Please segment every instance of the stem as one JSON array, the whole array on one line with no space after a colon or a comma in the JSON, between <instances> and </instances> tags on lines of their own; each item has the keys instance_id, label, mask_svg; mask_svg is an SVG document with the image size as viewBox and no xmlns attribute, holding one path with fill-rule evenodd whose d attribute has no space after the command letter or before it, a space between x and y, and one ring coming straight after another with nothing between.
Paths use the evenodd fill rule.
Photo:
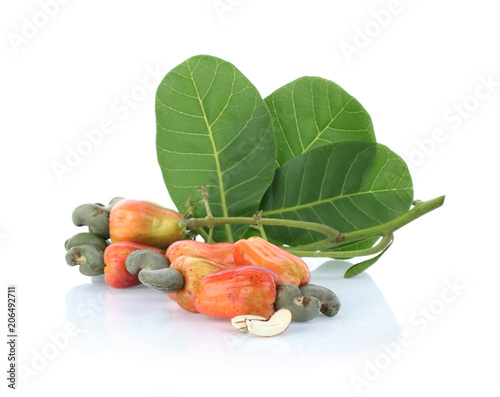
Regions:
<instances>
[{"instance_id":1,"label":"stem","mask_svg":"<svg viewBox=\"0 0 500 397\"><path fill-rule=\"evenodd\" d=\"M310 222L273 218L262 218L260 221L263 226L280 226L305 229L315 231L323 234L334 241L341 241L341 234L336 230L326 225ZM255 219L251 217L215 217L211 218L205 217L207 218L194 218L182 220L180 222L185 224L187 229L197 229L201 227L207 227L211 228L218 225L233 224L241 224L256 225Z\"/></svg>"},{"instance_id":2,"label":"stem","mask_svg":"<svg viewBox=\"0 0 500 397\"><path fill-rule=\"evenodd\" d=\"M256 227L255 225L251 225L251 227L255 227L260 233L262 238L266 240L267 240L267 237L264 229L262 223L262 210L256 213L253 218L256 224Z\"/></svg>"},{"instance_id":3,"label":"stem","mask_svg":"<svg viewBox=\"0 0 500 397\"><path fill-rule=\"evenodd\" d=\"M208 233L203 229L201 228L197 228L199 229L193 229L200 235L201 235L204 240L207 241L209 237Z\"/></svg>"},{"instance_id":4,"label":"stem","mask_svg":"<svg viewBox=\"0 0 500 397\"><path fill-rule=\"evenodd\" d=\"M206 211L208 219L209 218L213 218L213 217L209 203L208 196L209 198L209 196L206 190L206 186L204 185L203 185L201 190L198 190L198 192L201 192L202 196L202 203Z\"/></svg>"},{"instance_id":5,"label":"stem","mask_svg":"<svg viewBox=\"0 0 500 397\"><path fill-rule=\"evenodd\" d=\"M374 227L352 232L342 233L343 239L332 241L331 239L327 239L304 245L293 247L294 250L301 251L316 251L329 249L374 237L378 237L388 233L392 233L398 229L425 214L439 207L443 204L445 196L440 196L440 197L427 201L416 200L412 203L414 207L408 212L386 223Z\"/></svg>"},{"instance_id":6,"label":"stem","mask_svg":"<svg viewBox=\"0 0 500 397\"><path fill-rule=\"evenodd\" d=\"M192 195L190 195L187 199L183 209L183 217L187 219L190 218L194 217L194 211L196 206L192 204Z\"/></svg>"},{"instance_id":7,"label":"stem","mask_svg":"<svg viewBox=\"0 0 500 397\"><path fill-rule=\"evenodd\" d=\"M378 244L370 248L351 251L339 251L333 252L331 251L325 252L296 250L292 248L285 248L288 252L300 257L326 257L334 259L342 259L355 257L362 256L366 256L375 254L381 251L385 248L391 243L393 238L393 234L391 233L384 236L383 237Z\"/></svg>"},{"instance_id":8,"label":"stem","mask_svg":"<svg viewBox=\"0 0 500 397\"><path fill-rule=\"evenodd\" d=\"M444 202L445 196L441 196L424 202L420 201L416 201L414 207L409 211L386 223L365 229L351 232L343 233L344 238L343 238L342 242L353 242L366 239L372 237L381 236L385 234L392 233L407 224L431 211L440 207Z\"/></svg>"},{"instance_id":9,"label":"stem","mask_svg":"<svg viewBox=\"0 0 500 397\"><path fill-rule=\"evenodd\" d=\"M204 184L199 192L201 192L202 196L202 203L204 207L207 214L207 219L213 219L213 217L209 203L208 196L209 198L209 196L206 190L206 186ZM213 226L210 226L207 238L204 237L205 241L209 243L213 243Z\"/></svg>"},{"instance_id":10,"label":"stem","mask_svg":"<svg viewBox=\"0 0 500 397\"><path fill-rule=\"evenodd\" d=\"M196 230L205 238L211 239L211 233L207 236L201 233L203 226L211 229L216 225L245 224L258 226L279 226L306 229L324 234L327 238L321 241L297 247L283 247L288 251L298 256L313 257L328 257L338 259L370 255L380 252L391 243L394 232L407 224L431 211L440 207L444 203L445 195L426 201L413 201L414 207L409 211L388 222L373 227L351 232L341 233L329 226L317 223L276 218L236 217L219 217L193 218L181 220L179 224L190 230ZM319 251L367 239L374 237L382 237L382 239L376 246L365 249L350 251L321 252Z\"/></svg>"},{"instance_id":11,"label":"stem","mask_svg":"<svg viewBox=\"0 0 500 397\"><path fill-rule=\"evenodd\" d=\"M207 242L209 243L213 243L214 242L213 239L213 230L215 230L212 227L209 229L208 238Z\"/></svg>"},{"instance_id":12,"label":"stem","mask_svg":"<svg viewBox=\"0 0 500 397\"><path fill-rule=\"evenodd\" d=\"M312 243L298 246L290 247L296 250L309 251L315 251L328 249L336 247L340 245L343 245L343 241L341 244L337 240L333 241L330 239L327 239L319 241Z\"/></svg>"}]
</instances>

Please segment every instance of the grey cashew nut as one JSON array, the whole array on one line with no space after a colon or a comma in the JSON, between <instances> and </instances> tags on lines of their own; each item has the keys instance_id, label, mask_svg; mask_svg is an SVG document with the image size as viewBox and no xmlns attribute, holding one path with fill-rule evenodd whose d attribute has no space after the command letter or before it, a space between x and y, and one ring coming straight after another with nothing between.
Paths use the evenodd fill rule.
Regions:
<instances>
[{"instance_id":1,"label":"grey cashew nut","mask_svg":"<svg viewBox=\"0 0 500 397\"><path fill-rule=\"evenodd\" d=\"M286 308L290 310L292 314L292 319L295 321L303 322L311 320L319 316L321 303L317 298L302 295L301 290L296 285L285 283L277 284L277 296L274 305L275 311L278 311L279 309Z\"/></svg>"},{"instance_id":2,"label":"grey cashew nut","mask_svg":"<svg viewBox=\"0 0 500 397\"><path fill-rule=\"evenodd\" d=\"M166 256L158 252L146 249L141 250L137 250L132 252L128 255L125 263L128 271L130 273L133 275L137 275L141 270L156 270L164 268L168 268L170 264Z\"/></svg>"},{"instance_id":3,"label":"grey cashew nut","mask_svg":"<svg viewBox=\"0 0 500 397\"><path fill-rule=\"evenodd\" d=\"M65 257L68 265L73 266L78 265L81 273L87 276L95 276L103 274L105 265L104 262L104 251L93 245L80 245L72 247L68 250Z\"/></svg>"},{"instance_id":4,"label":"grey cashew nut","mask_svg":"<svg viewBox=\"0 0 500 397\"><path fill-rule=\"evenodd\" d=\"M78 233L69 239L65 241L65 249L68 250L73 247L81 245L92 245L97 247L104 251L108 245L108 242L102 237L94 233L86 232L82 233Z\"/></svg>"},{"instance_id":5,"label":"grey cashew nut","mask_svg":"<svg viewBox=\"0 0 500 397\"><path fill-rule=\"evenodd\" d=\"M184 285L184 278L182 274L175 269L171 268L164 268L156 270L151 270L145 269L140 271L138 276L140 281L145 285L150 288L161 291L167 294L173 293L178 291L182 289Z\"/></svg>"},{"instance_id":6,"label":"grey cashew nut","mask_svg":"<svg viewBox=\"0 0 500 397\"><path fill-rule=\"evenodd\" d=\"M314 297L321 302L320 312L329 317L335 316L339 311L341 305L338 296L332 291L325 287L312 284L305 284L299 287L302 295Z\"/></svg>"},{"instance_id":7,"label":"grey cashew nut","mask_svg":"<svg viewBox=\"0 0 500 397\"><path fill-rule=\"evenodd\" d=\"M77 207L73 212L72 217L73 223L77 226L88 226L90 232L97 234L105 239L109 239L109 215L111 210L115 204L124 199L120 197L117 197L112 199L107 206L99 203L87 204L83 204Z\"/></svg>"},{"instance_id":8,"label":"grey cashew nut","mask_svg":"<svg viewBox=\"0 0 500 397\"><path fill-rule=\"evenodd\" d=\"M110 212L113 207L114 207L114 205L123 200L125 199L122 197L116 197L112 199L111 199L109 203L106 207Z\"/></svg>"}]
</instances>

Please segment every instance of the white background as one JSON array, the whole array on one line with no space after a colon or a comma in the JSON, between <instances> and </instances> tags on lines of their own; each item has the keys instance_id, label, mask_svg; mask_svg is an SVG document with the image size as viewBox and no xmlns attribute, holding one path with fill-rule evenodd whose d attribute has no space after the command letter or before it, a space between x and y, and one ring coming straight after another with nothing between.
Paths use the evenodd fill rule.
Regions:
<instances>
[{"instance_id":1,"label":"white background","mask_svg":"<svg viewBox=\"0 0 500 397\"><path fill-rule=\"evenodd\" d=\"M0 255L3 285L18 286L18 363L31 370L17 378L19 396L61 391L73 395L112 393L163 396L193 396L200 392L216 391L221 395L300 395L322 391L323 395L492 395L498 392L498 275L498 172L500 73L498 8L495 1L262 1L64 1L1 2L0 11L1 30L1 170ZM317 322L301 326L265 346L248 338L237 340L239 350L231 356L234 339L220 346L213 344L218 332L231 333L225 322L184 315L168 324L174 334L187 331L189 349L172 338L152 346L147 341L157 336L167 308L179 313L172 302L164 304L152 291L140 289L112 302L118 306L106 307L106 323L79 324L80 334L91 334L83 348L76 336L68 336L79 297L73 288L95 285L64 262L63 241L80 230L71 224L71 209L84 202L106 202L114 196L152 200L171 207L155 157L154 76L161 76L189 57L200 53L218 56L235 64L258 88L263 97L299 76L316 75L335 81L362 103L373 118L377 139L403 157L411 167L416 199L429 199L446 193L445 206L397 232L395 242L385 256L360 280L334 280L366 303L366 311L350 312L347 305L337 320L352 319L346 329L362 329L350 337L340 331L342 347L334 337L325 339ZM65 163L69 151L86 139L83 131L98 128L103 119L114 127L59 179L53 163ZM393 315L410 341L388 353L381 342L366 343L371 337L366 318L389 336L394 330ZM152 312L135 331L144 332L144 351L141 347L141 337L112 316L121 305L132 305L131 313ZM87 316L104 316L102 298L106 287L98 283L84 295L86 305L95 293L97 303ZM387 301L373 302L369 295L378 289ZM6 379L7 349L0 365ZM319 354L335 345L338 354ZM124 109L124 94L134 101ZM388 310L392 316L367 316ZM353 379L365 379L356 387Z\"/></svg>"}]
</instances>

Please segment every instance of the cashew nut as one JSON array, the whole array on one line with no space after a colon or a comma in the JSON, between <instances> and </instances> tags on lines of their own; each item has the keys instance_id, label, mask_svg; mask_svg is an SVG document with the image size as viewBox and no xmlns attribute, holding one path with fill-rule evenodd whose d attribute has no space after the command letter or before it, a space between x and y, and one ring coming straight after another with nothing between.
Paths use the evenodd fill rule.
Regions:
<instances>
[{"instance_id":1,"label":"cashew nut","mask_svg":"<svg viewBox=\"0 0 500 397\"><path fill-rule=\"evenodd\" d=\"M94 233L86 232L82 233L79 233L70 238L71 239L66 240L65 245L66 251L73 247L81 245L92 245L97 247L104 251L108 245L108 242L102 237Z\"/></svg>"},{"instance_id":2,"label":"cashew nut","mask_svg":"<svg viewBox=\"0 0 500 397\"><path fill-rule=\"evenodd\" d=\"M172 268L167 267L162 269L152 270L145 269L140 271L138 275L140 281L145 285L150 288L158 290L168 294L176 292L182 289L184 285L184 278L182 274L178 271Z\"/></svg>"},{"instance_id":3,"label":"cashew nut","mask_svg":"<svg viewBox=\"0 0 500 397\"><path fill-rule=\"evenodd\" d=\"M99 248L93 245L78 245L80 246L75 246L69 249L66 254L66 262L71 266L79 265L79 269L81 273L87 276L95 276L103 274L105 265L103 260L104 252Z\"/></svg>"},{"instance_id":4,"label":"cashew nut","mask_svg":"<svg viewBox=\"0 0 500 397\"><path fill-rule=\"evenodd\" d=\"M288 309L284 308L275 312L268 320L248 319L244 320L249 334L256 336L266 337L278 335L282 333L287 329L290 324L292 320L292 312Z\"/></svg>"},{"instance_id":5,"label":"cashew nut","mask_svg":"<svg viewBox=\"0 0 500 397\"><path fill-rule=\"evenodd\" d=\"M320 312L321 303L317 298L309 296L302 296L301 290L296 285L285 283L277 284L277 296L274 304L275 310L286 308L291 311L293 320L296 321L303 322L311 320L317 317Z\"/></svg>"},{"instance_id":6,"label":"cashew nut","mask_svg":"<svg viewBox=\"0 0 500 397\"><path fill-rule=\"evenodd\" d=\"M325 287L312 284L305 284L299 287L302 295L314 297L320 301L321 305L320 312L329 317L335 316L338 312L341 306L340 301L336 294L332 291Z\"/></svg>"},{"instance_id":7,"label":"cashew nut","mask_svg":"<svg viewBox=\"0 0 500 397\"><path fill-rule=\"evenodd\" d=\"M243 315L239 315L232 318L231 319L231 324L236 331L243 333L247 333L248 331L246 323L246 320L267 320L267 318L262 316L247 314Z\"/></svg>"},{"instance_id":8,"label":"cashew nut","mask_svg":"<svg viewBox=\"0 0 500 397\"><path fill-rule=\"evenodd\" d=\"M115 204L124 199L120 197L117 197L112 199L107 206L99 203L89 204L83 204L79 206L74 210L72 215L73 223L77 226L88 226L90 232L97 234L106 239L110 238L109 231L109 215L111 210Z\"/></svg>"},{"instance_id":9,"label":"cashew nut","mask_svg":"<svg viewBox=\"0 0 500 397\"><path fill-rule=\"evenodd\" d=\"M111 211L115 204L125 199L122 197L114 197L116 198L111 199L109 203L109 204L105 207Z\"/></svg>"},{"instance_id":10,"label":"cashew nut","mask_svg":"<svg viewBox=\"0 0 500 397\"><path fill-rule=\"evenodd\" d=\"M166 256L158 252L147 249L133 251L129 254L125 262L128 272L133 275L137 275L141 270L155 270L164 268L168 268L170 264Z\"/></svg>"}]
</instances>

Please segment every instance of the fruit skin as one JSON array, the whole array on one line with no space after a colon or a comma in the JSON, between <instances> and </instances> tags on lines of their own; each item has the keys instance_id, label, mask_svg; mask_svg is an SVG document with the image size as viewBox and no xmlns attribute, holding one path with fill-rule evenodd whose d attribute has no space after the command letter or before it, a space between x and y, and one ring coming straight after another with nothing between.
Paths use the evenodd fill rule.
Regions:
<instances>
[{"instance_id":1,"label":"fruit skin","mask_svg":"<svg viewBox=\"0 0 500 397\"><path fill-rule=\"evenodd\" d=\"M104 270L105 278L105 282L109 285L116 288L128 288L140 284L140 282L137 275L133 275L128 272L126 268L126 259L131 252L138 250L148 249L165 255L165 251L161 250L161 249L126 241L120 241L109 245L104 252L104 261L105 265Z\"/></svg>"},{"instance_id":2,"label":"fruit skin","mask_svg":"<svg viewBox=\"0 0 500 397\"><path fill-rule=\"evenodd\" d=\"M278 277L276 273L267 267L248 265L250 266L242 266L212 274L201 280L196 301L196 309L201 313L210 316L224 318L232 318L240 315L249 314L260 316L267 318L271 317L274 313L274 309L273 305L276 298L276 285L278 281Z\"/></svg>"},{"instance_id":3,"label":"fruit skin","mask_svg":"<svg viewBox=\"0 0 500 397\"><path fill-rule=\"evenodd\" d=\"M197 313L198 311L195 306L195 303L200 283L202 279L212 274L237 267L233 264L220 264L204 257L193 255L183 255L170 264L170 268L177 270L184 276L184 287L179 291L167 295L173 300L176 301L179 306L184 309L191 312Z\"/></svg>"},{"instance_id":4,"label":"fruit skin","mask_svg":"<svg viewBox=\"0 0 500 397\"><path fill-rule=\"evenodd\" d=\"M183 219L182 215L176 211L168 209L156 204L146 201L128 199L118 202L112 209L109 218L110 237L112 242L127 241L154 247L159 247L166 246L176 241L181 240L187 233L179 228L179 221Z\"/></svg>"},{"instance_id":5,"label":"fruit skin","mask_svg":"<svg viewBox=\"0 0 500 397\"><path fill-rule=\"evenodd\" d=\"M240 266L254 265L268 267L277 273L280 279L279 283L286 283L298 286L309 283L311 277L309 268L303 260L279 247L257 236L240 240L234 243L233 252L235 263Z\"/></svg>"},{"instance_id":6,"label":"fruit skin","mask_svg":"<svg viewBox=\"0 0 500 397\"><path fill-rule=\"evenodd\" d=\"M234 265L235 264L233 256L233 248L234 244L229 242L219 243L208 243L192 240L183 240L181 241L177 241L173 243L168 247L166 255L170 262L174 262L178 258L183 255L198 255L209 259L220 264Z\"/></svg>"}]
</instances>

